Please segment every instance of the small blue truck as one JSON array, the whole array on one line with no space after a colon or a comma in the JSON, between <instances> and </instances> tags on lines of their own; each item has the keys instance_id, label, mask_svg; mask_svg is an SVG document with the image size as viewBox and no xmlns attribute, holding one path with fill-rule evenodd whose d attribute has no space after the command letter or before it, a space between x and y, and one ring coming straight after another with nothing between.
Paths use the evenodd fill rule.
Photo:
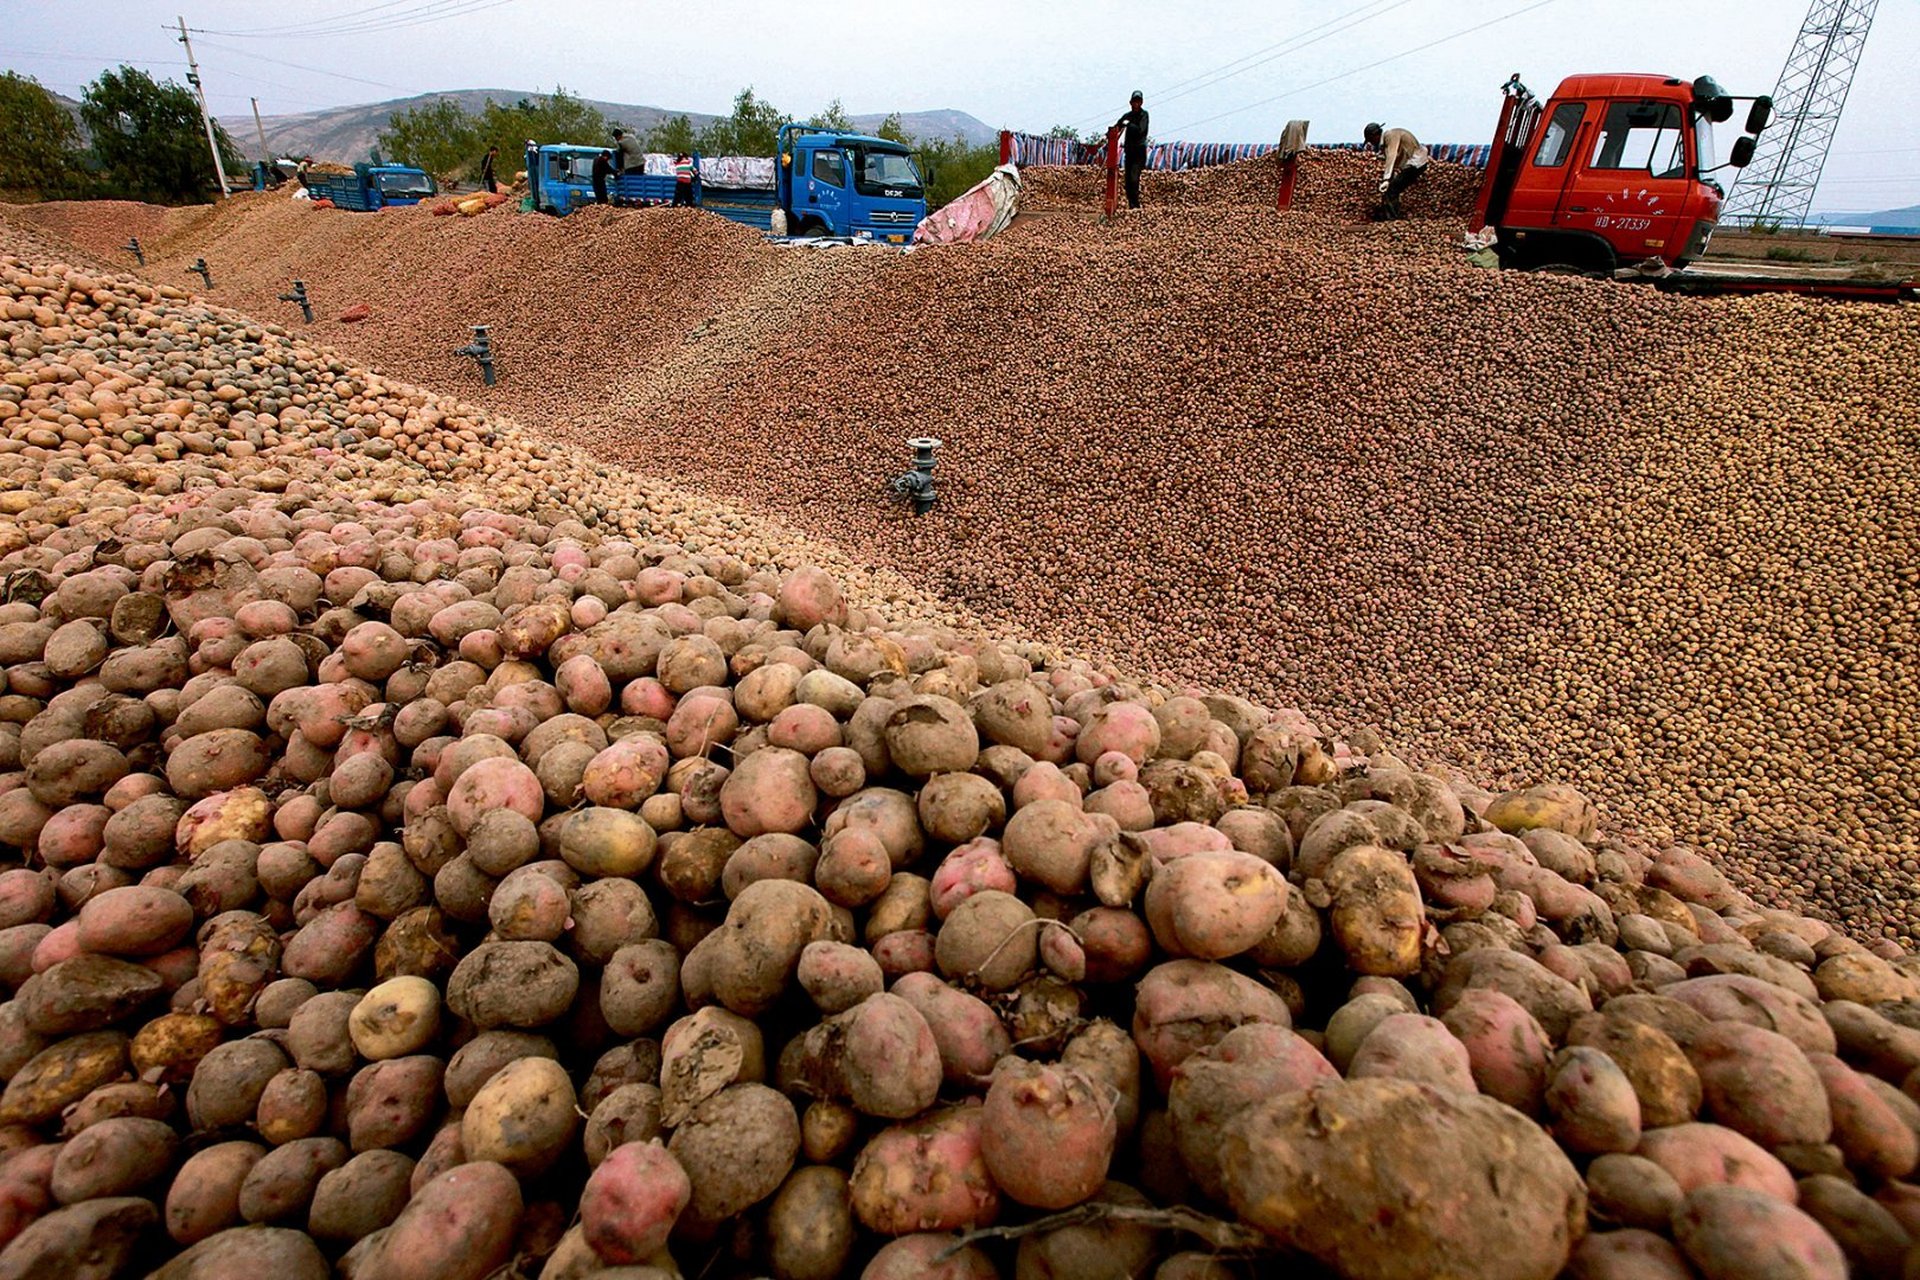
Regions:
<instances>
[{"instance_id":1,"label":"small blue truck","mask_svg":"<svg viewBox=\"0 0 1920 1280\"><path fill-rule=\"evenodd\" d=\"M563 216L593 202L592 171L595 158L610 148L575 144L545 144L529 150L527 157L530 190L535 211ZM671 175L628 173L608 178L608 194L611 201L624 205L667 204L673 200L675 180Z\"/></svg>"},{"instance_id":2,"label":"small blue truck","mask_svg":"<svg viewBox=\"0 0 1920 1280\"><path fill-rule=\"evenodd\" d=\"M778 134L778 155L772 187L724 186L708 179L697 155L694 202L703 209L756 229L772 230L776 210L782 214L787 236L850 238L865 235L883 243L907 244L927 212L922 181L908 146L877 137L787 125ZM593 201L591 176L594 158L607 148L553 143L528 152L533 208L561 216ZM675 179L669 174L628 174L608 180L608 198L620 204L665 204L672 201Z\"/></svg>"},{"instance_id":3,"label":"small blue truck","mask_svg":"<svg viewBox=\"0 0 1920 1280\"><path fill-rule=\"evenodd\" d=\"M362 163L355 165L353 175L324 176L308 174L307 187L311 199L328 199L338 208L355 211L375 211L385 208L415 205L438 194L437 184L431 175L418 168L403 165Z\"/></svg>"}]
</instances>

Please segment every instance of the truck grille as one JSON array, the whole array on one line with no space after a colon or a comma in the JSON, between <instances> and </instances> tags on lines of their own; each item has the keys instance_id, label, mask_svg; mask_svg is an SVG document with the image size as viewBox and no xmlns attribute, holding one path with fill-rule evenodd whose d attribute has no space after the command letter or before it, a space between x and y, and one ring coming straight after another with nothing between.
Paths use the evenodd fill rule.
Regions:
<instances>
[{"instance_id":1,"label":"truck grille","mask_svg":"<svg viewBox=\"0 0 1920 1280\"><path fill-rule=\"evenodd\" d=\"M876 225L915 225L918 221L910 211L890 211L873 211L869 220Z\"/></svg>"}]
</instances>

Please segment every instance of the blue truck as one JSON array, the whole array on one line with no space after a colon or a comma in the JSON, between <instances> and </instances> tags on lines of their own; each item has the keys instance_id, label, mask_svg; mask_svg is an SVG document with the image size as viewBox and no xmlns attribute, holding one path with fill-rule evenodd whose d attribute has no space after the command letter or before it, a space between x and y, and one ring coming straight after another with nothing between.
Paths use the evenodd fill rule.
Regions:
<instances>
[{"instance_id":1,"label":"blue truck","mask_svg":"<svg viewBox=\"0 0 1920 1280\"><path fill-rule=\"evenodd\" d=\"M781 128L772 186L721 185L698 168L693 199L698 207L742 224L795 237L869 237L884 243L906 244L927 212L922 181L908 146L876 137L790 125ZM527 154L534 209L561 216L593 201L591 175L594 158L607 148L567 144L538 145ZM665 204L673 198L674 180L670 174L628 174L609 180L608 198L621 204Z\"/></svg>"},{"instance_id":2,"label":"blue truck","mask_svg":"<svg viewBox=\"0 0 1920 1280\"><path fill-rule=\"evenodd\" d=\"M610 148L575 144L546 144L530 149L526 156L533 210L563 216L593 202L592 171L595 158ZM624 173L608 180L608 198L622 205L667 204L673 199L675 180L671 174Z\"/></svg>"},{"instance_id":3,"label":"blue truck","mask_svg":"<svg viewBox=\"0 0 1920 1280\"><path fill-rule=\"evenodd\" d=\"M307 188L312 199L328 199L338 208L355 211L375 211L385 208L415 205L438 194L437 184L431 175L416 167L402 165L361 163L355 165L353 175L308 175Z\"/></svg>"}]
</instances>

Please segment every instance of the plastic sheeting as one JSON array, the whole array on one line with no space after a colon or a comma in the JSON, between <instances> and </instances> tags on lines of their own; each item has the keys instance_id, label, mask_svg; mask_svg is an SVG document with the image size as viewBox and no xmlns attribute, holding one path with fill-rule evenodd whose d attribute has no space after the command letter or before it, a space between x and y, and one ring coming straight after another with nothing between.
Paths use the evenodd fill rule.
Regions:
<instances>
[{"instance_id":1,"label":"plastic sheeting","mask_svg":"<svg viewBox=\"0 0 1920 1280\"><path fill-rule=\"evenodd\" d=\"M985 179L945 206L924 218L918 225L913 240L914 244L953 244L970 243L989 238L1005 228L1015 216L1021 184L1017 165L1000 165Z\"/></svg>"},{"instance_id":2,"label":"plastic sheeting","mask_svg":"<svg viewBox=\"0 0 1920 1280\"><path fill-rule=\"evenodd\" d=\"M703 185L718 188L760 190L773 190L775 186L776 164L772 157L730 156L697 158L698 174ZM644 171L647 175L671 177L676 157L665 153L646 153Z\"/></svg>"}]
</instances>

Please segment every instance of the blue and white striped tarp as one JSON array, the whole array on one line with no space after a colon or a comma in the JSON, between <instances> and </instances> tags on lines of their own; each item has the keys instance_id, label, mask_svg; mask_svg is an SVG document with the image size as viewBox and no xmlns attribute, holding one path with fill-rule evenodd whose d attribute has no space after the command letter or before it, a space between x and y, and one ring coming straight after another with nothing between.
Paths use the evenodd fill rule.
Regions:
<instances>
[{"instance_id":1,"label":"blue and white striped tarp","mask_svg":"<svg viewBox=\"0 0 1920 1280\"><path fill-rule=\"evenodd\" d=\"M1150 170L1181 171L1263 157L1277 150L1277 144L1242 144L1174 142L1149 147L1146 166ZM1077 141L1014 133L1013 161L1021 166L1094 165L1104 163L1105 145L1091 146ZM1436 160L1473 168L1485 168L1491 152L1490 144L1434 144L1427 148ZM1357 151L1365 149L1365 143L1355 142L1313 146L1311 150L1338 151Z\"/></svg>"}]
</instances>

